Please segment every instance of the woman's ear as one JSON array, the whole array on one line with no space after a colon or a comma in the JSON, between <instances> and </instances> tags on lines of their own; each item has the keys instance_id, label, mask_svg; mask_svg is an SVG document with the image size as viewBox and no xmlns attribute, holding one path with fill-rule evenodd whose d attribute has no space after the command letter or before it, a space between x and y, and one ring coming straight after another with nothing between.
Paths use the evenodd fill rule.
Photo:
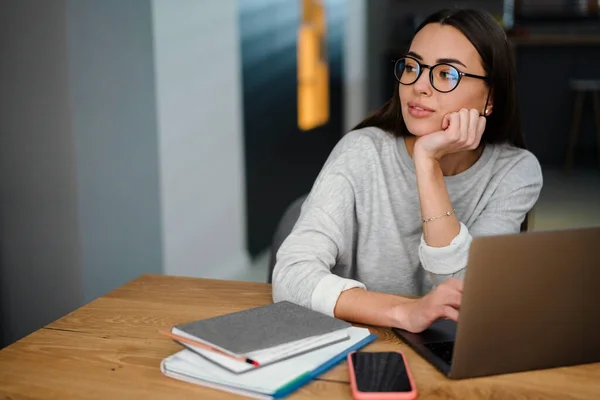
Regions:
<instances>
[{"instance_id":1,"label":"woman's ear","mask_svg":"<svg viewBox=\"0 0 600 400\"><path fill-rule=\"evenodd\" d=\"M486 103L483 115L487 117L488 116L492 114L493 110L493 90L490 90Z\"/></svg>"}]
</instances>

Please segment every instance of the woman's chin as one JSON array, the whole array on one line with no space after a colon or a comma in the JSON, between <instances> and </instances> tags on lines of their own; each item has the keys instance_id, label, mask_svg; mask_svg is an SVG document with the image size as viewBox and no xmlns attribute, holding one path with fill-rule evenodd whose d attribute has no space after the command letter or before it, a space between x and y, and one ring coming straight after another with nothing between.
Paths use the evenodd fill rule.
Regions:
<instances>
[{"instance_id":1,"label":"woman's chin","mask_svg":"<svg viewBox=\"0 0 600 400\"><path fill-rule=\"evenodd\" d=\"M413 135L418 137L425 136L432 133L439 131L440 130L439 126L438 128L432 126L428 126L431 124L407 124L407 130Z\"/></svg>"}]
</instances>

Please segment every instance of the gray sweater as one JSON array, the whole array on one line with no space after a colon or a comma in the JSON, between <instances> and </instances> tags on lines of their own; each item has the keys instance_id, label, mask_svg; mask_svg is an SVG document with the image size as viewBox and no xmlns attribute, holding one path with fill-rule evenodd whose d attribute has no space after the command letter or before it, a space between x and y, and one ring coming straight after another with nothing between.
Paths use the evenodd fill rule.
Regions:
<instances>
[{"instance_id":1,"label":"gray sweater","mask_svg":"<svg viewBox=\"0 0 600 400\"><path fill-rule=\"evenodd\" d=\"M332 316L340 292L359 286L372 291L408 295L424 295L435 285L450 276L463 277L466 268L470 243L475 236L518 233L522 222L537 200L543 183L539 162L531 152L505 144L486 145L480 158L471 168L457 175L445 177L445 182L461 228L459 233L448 246L440 248L429 247L423 239L420 209L414 163L409 155L404 141L376 128L371 127L346 134L332 151L303 206L299 220L279 249L273 275L273 301L288 300Z\"/></svg>"}]
</instances>

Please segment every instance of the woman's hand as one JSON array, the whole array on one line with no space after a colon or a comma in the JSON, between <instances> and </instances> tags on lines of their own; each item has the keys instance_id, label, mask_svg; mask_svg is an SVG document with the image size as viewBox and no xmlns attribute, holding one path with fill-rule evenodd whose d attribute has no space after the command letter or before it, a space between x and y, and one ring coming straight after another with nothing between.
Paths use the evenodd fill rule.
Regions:
<instances>
[{"instance_id":1,"label":"woman's hand","mask_svg":"<svg viewBox=\"0 0 600 400\"><path fill-rule=\"evenodd\" d=\"M398 327L414 333L418 333L423 331L429 327L433 322L439 319L449 319L457 321L462 297L463 283L460 279L450 278L442 283L429 293L420 299L414 299L400 305L399 314L403 316Z\"/></svg>"},{"instance_id":2,"label":"woman's hand","mask_svg":"<svg viewBox=\"0 0 600 400\"><path fill-rule=\"evenodd\" d=\"M444 155L467 150L474 150L479 146L482 135L485 129L486 122L486 118L480 115L478 110L473 109L469 110L463 108L457 112L446 114L442 121L442 130L418 138L415 144L414 151L415 157L425 157L439 161Z\"/></svg>"}]
</instances>

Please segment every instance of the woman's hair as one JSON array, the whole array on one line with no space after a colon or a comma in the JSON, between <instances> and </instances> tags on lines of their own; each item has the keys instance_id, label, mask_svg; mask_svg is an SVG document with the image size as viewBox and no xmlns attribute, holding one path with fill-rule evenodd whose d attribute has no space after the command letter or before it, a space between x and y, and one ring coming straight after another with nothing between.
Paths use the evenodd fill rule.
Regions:
<instances>
[{"instance_id":1,"label":"woman's hair","mask_svg":"<svg viewBox=\"0 0 600 400\"><path fill-rule=\"evenodd\" d=\"M483 11L470 9L445 9L432 14L420 24L416 31L415 35L425 26L431 23L436 23L451 26L457 29L473 44L481 59L485 74L488 78L486 83L491 91L490 97L493 102L493 112L487 118L485 133L482 137L482 141L486 143L496 143L507 142L519 148L526 149L517 102L515 67L513 54L504 31L491 15ZM398 83L397 82L391 99L357 125L354 130L366 127L377 127L396 136L406 136L408 132L401 113ZM521 227L521 231L527 231L527 216Z\"/></svg>"}]
</instances>

